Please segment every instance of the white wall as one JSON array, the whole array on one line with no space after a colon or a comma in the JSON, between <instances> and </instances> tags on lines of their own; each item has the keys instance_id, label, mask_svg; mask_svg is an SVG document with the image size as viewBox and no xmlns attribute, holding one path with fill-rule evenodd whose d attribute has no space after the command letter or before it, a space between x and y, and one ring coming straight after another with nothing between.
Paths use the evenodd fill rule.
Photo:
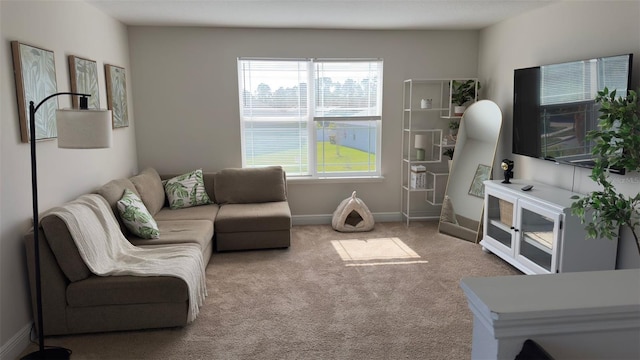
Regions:
<instances>
[{"instance_id":1,"label":"white wall","mask_svg":"<svg viewBox=\"0 0 640 360\"><path fill-rule=\"evenodd\" d=\"M23 241L21 236L29 230L32 216L31 195L30 153L28 144L20 142L20 136L10 43L13 40L54 51L58 91L70 91L70 84L67 57L73 55L95 60L99 66L100 102L102 107L106 108L106 93L103 63L117 64L129 70L129 59L126 27L86 3L76 1L66 2L0 1L2 50L0 60L0 90L2 95L0 102L1 169L0 246L0 358L14 358L25 348L32 319ZM58 149L56 140L37 143L38 158L39 202L41 211L70 200L84 192L90 191L113 178L133 175L137 170L131 81L128 77L129 104L131 127L115 130L113 148L83 151ZM71 98L63 96L58 98L60 108L71 107Z\"/></svg>"},{"instance_id":2,"label":"white wall","mask_svg":"<svg viewBox=\"0 0 640 360\"><path fill-rule=\"evenodd\" d=\"M289 184L289 200L294 216L331 214L342 200L355 190L373 212L399 215L402 94L403 79L412 78L474 77L476 73L478 31L371 31L174 28L132 27L129 31L130 50L136 103L136 138L140 167L153 166L161 172L178 172L200 167L210 172L227 167L241 167L241 154L236 57L297 57L384 58L384 70L382 152L382 170L385 180L381 182L357 183ZM447 127L446 121L442 120L442 126Z\"/></svg>"},{"instance_id":3,"label":"white wall","mask_svg":"<svg viewBox=\"0 0 640 360\"><path fill-rule=\"evenodd\" d=\"M505 116L497 160L507 157L515 161L515 178L531 179L583 193L595 190L595 183L588 178L591 170L562 165L555 165L550 162L511 154L512 135L513 69L601 56L629 53L634 53L633 75L633 88L637 88L640 84L640 1L618 1L578 2L568 1L547 6L484 29L480 35L478 72L483 84L484 96L496 102L502 109ZM618 260L618 268L640 267L640 259L631 233L628 229L623 231ZM636 195L640 186L640 175L636 173L623 176L614 175L617 188L627 195Z\"/></svg>"}]
</instances>

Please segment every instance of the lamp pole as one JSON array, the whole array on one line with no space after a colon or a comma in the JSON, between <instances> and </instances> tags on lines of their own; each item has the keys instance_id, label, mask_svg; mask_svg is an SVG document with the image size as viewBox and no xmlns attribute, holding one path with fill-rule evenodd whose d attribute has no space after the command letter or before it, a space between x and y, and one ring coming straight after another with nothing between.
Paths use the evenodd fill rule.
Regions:
<instances>
[{"instance_id":1,"label":"lamp pole","mask_svg":"<svg viewBox=\"0 0 640 360\"><path fill-rule=\"evenodd\" d=\"M68 92L60 92L48 96L36 105L31 100L29 104L29 123L30 139L31 161L32 197L34 242L35 270L36 303L37 311L37 326L39 342L39 350L31 353L21 359L68 359L70 356L70 349L55 348L45 349L44 344L44 334L42 308L41 279L39 237L39 219L38 202L37 179L36 141L35 126L35 115L40 106L50 99L62 95L81 96L80 101L80 109L84 110L88 109L88 94Z\"/></svg>"}]
</instances>

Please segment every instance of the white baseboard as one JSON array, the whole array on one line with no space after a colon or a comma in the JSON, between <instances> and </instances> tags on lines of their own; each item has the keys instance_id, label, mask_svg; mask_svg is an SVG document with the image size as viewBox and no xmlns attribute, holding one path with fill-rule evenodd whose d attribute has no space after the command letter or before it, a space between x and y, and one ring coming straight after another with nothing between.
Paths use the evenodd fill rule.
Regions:
<instances>
[{"instance_id":1,"label":"white baseboard","mask_svg":"<svg viewBox=\"0 0 640 360\"><path fill-rule=\"evenodd\" d=\"M26 348L30 345L31 341L31 335L32 323L29 323L19 331L8 341L0 347L0 360L10 360L17 359Z\"/></svg>"},{"instance_id":2,"label":"white baseboard","mask_svg":"<svg viewBox=\"0 0 640 360\"><path fill-rule=\"evenodd\" d=\"M331 224L332 220L332 214L322 214L320 215L298 215L292 216L292 221L293 225L314 225ZM388 213L373 213L374 220L377 222L389 222L402 221L403 219L401 212L390 212Z\"/></svg>"}]
</instances>

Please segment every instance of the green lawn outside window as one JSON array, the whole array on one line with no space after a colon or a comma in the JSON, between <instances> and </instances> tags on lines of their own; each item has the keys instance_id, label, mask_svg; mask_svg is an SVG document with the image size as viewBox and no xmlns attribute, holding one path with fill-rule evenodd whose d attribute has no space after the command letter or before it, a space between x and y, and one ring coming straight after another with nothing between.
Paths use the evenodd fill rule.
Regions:
<instances>
[{"instance_id":1,"label":"green lawn outside window","mask_svg":"<svg viewBox=\"0 0 640 360\"><path fill-rule=\"evenodd\" d=\"M317 142L317 157L318 161L317 170L319 173L326 172L330 173L341 172L375 171L376 160L375 155L361 150L333 144L329 142ZM293 150L287 150L277 153L271 153L267 155L254 157L254 162L249 166L260 166L273 165L273 158L279 159L279 165L282 165L287 173L291 174L298 173L305 173L308 165L306 157L301 158L301 154L305 154L307 151Z\"/></svg>"}]
</instances>

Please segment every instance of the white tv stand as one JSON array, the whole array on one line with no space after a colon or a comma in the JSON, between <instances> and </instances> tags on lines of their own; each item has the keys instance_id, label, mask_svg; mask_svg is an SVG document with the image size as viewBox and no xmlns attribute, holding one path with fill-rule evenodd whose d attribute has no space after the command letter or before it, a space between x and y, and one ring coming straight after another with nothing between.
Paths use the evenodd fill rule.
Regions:
<instances>
[{"instance_id":1,"label":"white tv stand","mask_svg":"<svg viewBox=\"0 0 640 360\"><path fill-rule=\"evenodd\" d=\"M492 252L526 274L543 274L580 271L611 270L615 269L617 252L617 239L588 239L585 227L576 216L572 216L570 207L574 200L570 196L581 195L566 190L528 180L511 180L511 184L505 184L498 180L486 180L485 185L485 204L482 246L483 250ZM534 185L530 191L521 190L524 185Z\"/></svg>"}]
</instances>

